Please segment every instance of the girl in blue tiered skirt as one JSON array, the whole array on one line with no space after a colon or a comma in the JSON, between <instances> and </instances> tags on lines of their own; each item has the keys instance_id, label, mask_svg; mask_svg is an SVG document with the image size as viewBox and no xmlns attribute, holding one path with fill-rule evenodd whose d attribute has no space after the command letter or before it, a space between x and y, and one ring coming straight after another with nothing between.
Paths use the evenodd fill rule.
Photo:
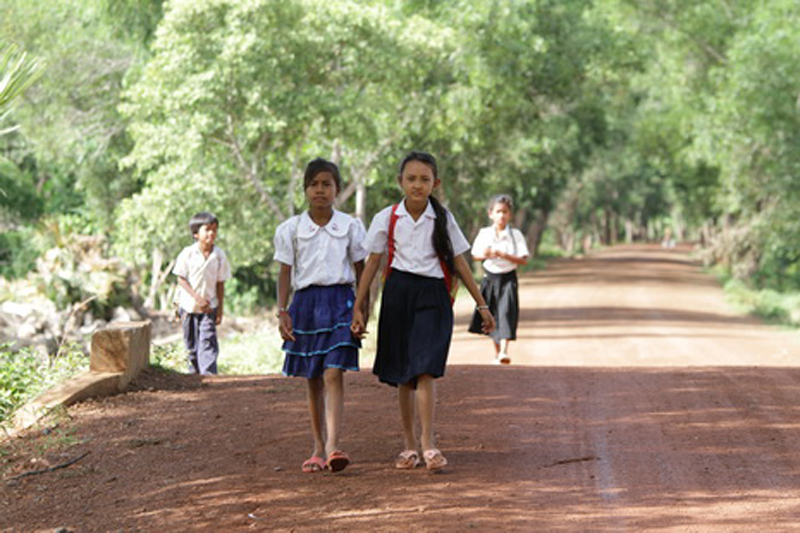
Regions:
<instances>
[{"instance_id":1,"label":"girl in blue tiered skirt","mask_svg":"<svg viewBox=\"0 0 800 533\"><path fill-rule=\"evenodd\" d=\"M284 222L277 228L275 238L275 259L281 266L278 283L279 327L285 354L283 373L288 376L299 376L307 379L309 409L314 447L312 454L302 465L303 472L340 471L350 463L350 457L338 448L343 410L343 370L358 370L358 350L361 344L350 332L354 300L353 284L360 278L367 253L362 245L366 232L360 220L333 209L334 198L341 189L341 179L336 164L317 158L307 166L304 178L304 188L309 207L307 211ZM289 297L293 289L294 293L290 306Z\"/></svg>"}]
</instances>

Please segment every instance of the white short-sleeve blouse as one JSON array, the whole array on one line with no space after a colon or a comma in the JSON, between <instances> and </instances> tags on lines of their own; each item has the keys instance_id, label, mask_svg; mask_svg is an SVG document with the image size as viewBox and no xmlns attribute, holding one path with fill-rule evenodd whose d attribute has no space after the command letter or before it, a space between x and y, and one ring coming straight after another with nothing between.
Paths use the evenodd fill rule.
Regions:
<instances>
[{"instance_id":1,"label":"white short-sleeve blouse","mask_svg":"<svg viewBox=\"0 0 800 533\"><path fill-rule=\"evenodd\" d=\"M324 286L354 283L356 279L353 263L364 260L367 255L363 245L366 231L360 220L336 210L327 225L318 226L306 212L290 218L279 225L275 234L275 251L274 260L292 266L292 286L295 291L314 285Z\"/></svg>"},{"instance_id":2,"label":"white short-sleeve blouse","mask_svg":"<svg viewBox=\"0 0 800 533\"><path fill-rule=\"evenodd\" d=\"M433 246L432 238L436 214L430 202L421 216L415 221L406 209L405 201L401 201L396 211L397 219L394 231L395 250L391 268L427 277L444 278L439 258ZM388 251L388 232L392 206L389 206L375 215L370 225L365 244L367 251L371 253L384 253ZM447 214L448 222L447 227L455 257L470 249L469 244L453 216L448 209Z\"/></svg>"},{"instance_id":3,"label":"white short-sleeve blouse","mask_svg":"<svg viewBox=\"0 0 800 533\"><path fill-rule=\"evenodd\" d=\"M490 248L519 257L529 257L529 251L524 237L518 229L509 227L498 233L492 225L481 229L476 237L472 247L472 256L483 256L486 249ZM488 272L496 274L508 273L516 269L518 265L503 258L488 258L483 261L483 267Z\"/></svg>"}]
</instances>

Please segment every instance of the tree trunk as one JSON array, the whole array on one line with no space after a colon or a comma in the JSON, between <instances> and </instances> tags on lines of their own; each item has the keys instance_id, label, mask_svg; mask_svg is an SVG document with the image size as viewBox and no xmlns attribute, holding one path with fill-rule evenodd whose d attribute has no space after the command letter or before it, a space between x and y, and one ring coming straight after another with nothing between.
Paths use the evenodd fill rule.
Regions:
<instances>
[{"instance_id":1,"label":"tree trunk","mask_svg":"<svg viewBox=\"0 0 800 533\"><path fill-rule=\"evenodd\" d=\"M566 233L564 240L564 242L562 246L568 255L572 255L575 245L575 233L573 230L569 229Z\"/></svg>"},{"instance_id":2,"label":"tree trunk","mask_svg":"<svg viewBox=\"0 0 800 533\"><path fill-rule=\"evenodd\" d=\"M295 191L299 182L302 189L302 182L304 173L304 169L299 165L303 164L299 160L295 160L292 165L289 185L287 189L287 199L286 212L288 213L287 218L294 216L296 211L294 197Z\"/></svg>"},{"instance_id":3,"label":"tree trunk","mask_svg":"<svg viewBox=\"0 0 800 533\"><path fill-rule=\"evenodd\" d=\"M156 308L156 300L158 297L160 288L165 282L174 267L175 260L170 261L162 271L164 257L162 251L157 248L153 250L152 257L151 282L148 293L143 305L143 309L152 309ZM170 299L165 300L160 300L158 308L162 310L169 306ZM137 308L137 312L141 314L141 310ZM136 300L137 294L132 295Z\"/></svg>"},{"instance_id":4,"label":"tree trunk","mask_svg":"<svg viewBox=\"0 0 800 533\"><path fill-rule=\"evenodd\" d=\"M711 245L713 237L712 229L712 225L711 221L707 220L702 224L700 231L700 241L701 247L705 248Z\"/></svg>"},{"instance_id":5,"label":"tree trunk","mask_svg":"<svg viewBox=\"0 0 800 533\"><path fill-rule=\"evenodd\" d=\"M164 257L162 251L158 248L154 248L151 255L151 282L148 294L145 300L145 307L150 308L154 306L158 288L160 284L159 282L162 273L161 269Z\"/></svg>"},{"instance_id":6,"label":"tree trunk","mask_svg":"<svg viewBox=\"0 0 800 533\"><path fill-rule=\"evenodd\" d=\"M542 236L546 228L550 212L547 210L541 209L537 211L535 221L531 224L527 232L528 243L532 258L538 257L538 250Z\"/></svg>"},{"instance_id":7,"label":"tree trunk","mask_svg":"<svg viewBox=\"0 0 800 533\"><path fill-rule=\"evenodd\" d=\"M366 216L367 188L363 179L361 179L357 182L356 189L356 217L366 225L367 223Z\"/></svg>"},{"instance_id":8,"label":"tree trunk","mask_svg":"<svg viewBox=\"0 0 800 533\"><path fill-rule=\"evenodd\" d=\"M612 234L611 221L611 212L607 207L603 212L603 241L605 245L609 245L613 244L611 234Z\"/></svg>"}]
</instances>

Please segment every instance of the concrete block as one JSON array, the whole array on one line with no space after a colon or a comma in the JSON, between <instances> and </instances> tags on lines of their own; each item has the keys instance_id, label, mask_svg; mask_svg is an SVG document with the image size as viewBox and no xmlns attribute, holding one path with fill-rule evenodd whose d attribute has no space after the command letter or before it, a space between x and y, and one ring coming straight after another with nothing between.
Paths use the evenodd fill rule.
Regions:
<instances>
[{"instance_id":1,"label":"concrete block","mask_svg":"<svg viewBox=\"0 0 800 533\"><path fill-rule=\"evenodd\" d=\"M120 381L121 373L85 372L84 373L52 387L33 400L29 401L14 414L13 425L15 430L19 431L31 427L42 417L46 415L54 408L62 405L67 406L89 398L112 395L121 392Z\"/></svg>"},{"instance_id":2,"label":"concrete block","mask_svg":"<svg viewBox=\"0 0 800 533\"><path fill-rule=\"evenodd\" d=\"M30 427L54 408L62 405L66 406L93 397L107 396L125 391L132 380L149 365L149 360L151 337L151 321L142 322L123 322L113 323L93 334L90 358L90 371L52 387L36 398L28 402L14 414L12 435Z\"/></svg>"},{"instance_id":3,"label":"concrete block","mask_svg":"<svg viewBox=\"0 0 800 533\"><path fill-rule=\"evenodd\" d=\"M112 372L121 373L120 386L123 389L143 370L149 365L149 361L151 338L151 321L141 322L123 322L111 323L105 328L93 333L90 360L90 370L94 372Z\"/></svg>"}]
</instances>

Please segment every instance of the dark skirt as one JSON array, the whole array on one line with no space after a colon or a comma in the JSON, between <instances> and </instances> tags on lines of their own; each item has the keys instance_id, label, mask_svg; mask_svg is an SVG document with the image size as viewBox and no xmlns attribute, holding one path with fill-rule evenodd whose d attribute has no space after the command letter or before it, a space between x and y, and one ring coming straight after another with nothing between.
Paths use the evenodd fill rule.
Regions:
<instances>
[{"instance_id":1,"label":"dark skirt","mask_svg":"<svg viewBox=\"0 0 800 533\"><path fill-rule=\"evenodd\" d=\"M373 371L381 381L390 385L411 384L416 387L417 376L427 374L437 378L444 376L453 327L453 313L448 292L443 279L425 277L393 269L384 286L379 320L378 345Z\"/></svg>"},{"instance_id":2,"label":"dark skirt","mask_svg":"<svg viewBox=\"0 0 800 533\"><path fill-rule=\"evenodd\" d=\"M515 340L519 314L518 285L516 270L502 274L486 273L481 282L481 292L496 322L496 328L490 335L493 340L498 343L501 339ZM469 330L472 333L482 334L482 320L480 314L476 311L473 315Z\"/></svg>"},{"instance_id":3,"label":"dark skirt","mask_svg":"<svg viewBox=\"0 0 800 533\"><path fill-rule=\"evenodd\" d=\"M284 341L283 348L285 359L283 370L284 375L314 378L321 376L326 368L340 368L344 370L358 371L358 351L361 342L353 337L350 330L353 312L354 294L351 285L335 285L333 286L314 286L303 289L295 293L288 311L292 319L294 341Z\"/></svg>"}]
</instances>

